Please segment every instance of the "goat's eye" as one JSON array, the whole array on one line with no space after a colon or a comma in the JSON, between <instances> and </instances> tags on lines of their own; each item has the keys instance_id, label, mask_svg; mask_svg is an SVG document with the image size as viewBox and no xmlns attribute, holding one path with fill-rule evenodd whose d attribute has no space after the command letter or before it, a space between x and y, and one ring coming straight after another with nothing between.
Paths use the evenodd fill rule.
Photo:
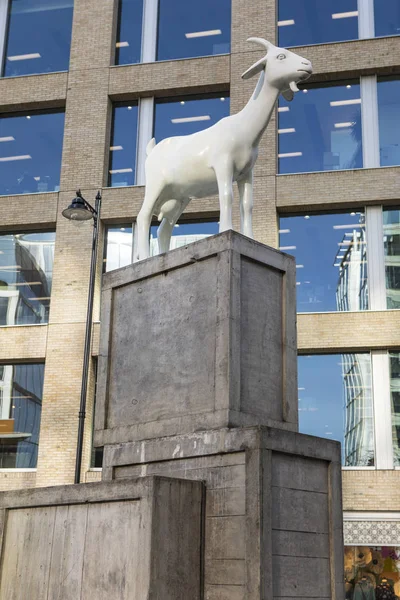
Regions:
<instances>
[{"instance_id":1,"label":"goat's eye","mask_svg":"<svg viewBox=\"0 0 400 600\"><path fill-rule=\"evenodd\" d=\"M286 58L286 55L284 54L279 54L277 57L278 60L282 60Z\"/></svg>"}]
</instances>

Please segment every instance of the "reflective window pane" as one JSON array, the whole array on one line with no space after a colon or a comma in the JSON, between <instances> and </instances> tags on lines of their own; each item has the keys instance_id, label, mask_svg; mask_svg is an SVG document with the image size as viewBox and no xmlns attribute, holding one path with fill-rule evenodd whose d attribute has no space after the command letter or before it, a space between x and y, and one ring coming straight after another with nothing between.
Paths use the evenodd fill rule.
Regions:
<instances>
[{"instance_id":1,"label":"reflective window pane","mask_svg":"<svg viewBox=\"0 0 400 600\"><path fill-rule=\"evenodd\" d=\"M359 80L335 85L305 88L296 94L294 101L290 103L280 97L278 134L279 146L279 174L290 173L324 171L359 168L363 167L362 152L361 121L361 101Z\"/></svg>"},{"instance_id":2,"label":"reflective window pane","mask_svg":"<svg viewBox=\"0 0 400 600\"><path fill-rule=\"evenodd\" d=\"M23 115L0 115L0 195L18 194L53 191L58 191L59 187L64 127L64 112L33 113Z\"/></svg>"},{"instance_id":3,"label":"reflective window pane","mask_svg":"<svg viewBox=\"0 0 400 600\"><path fill-rule=\"evenodd\" d=\"M400 597L400 577L399 573L400 553L400 547L386 546L346 546L344 556L345 586L346 600L360 600L365 598L376 599L390 599L394 600ZM379 523L368 522L369 517L365 516L365 529L372 538L379 536Z\"/></svg>"},{"instance_id":4,"label":"reflective window pane","mask_svg":"<svg viewBox=\"0 0 400 600\"><path fill-rule=\"evenodd\" d=\"M299 356L298 362L299 426L300 432L328 439L340 441L342 445L342 465L347 466L374 466L374 432L371 381L371 362L369 353L349 354L319 355Z\"/></svg>"},{"instance_id":5,"label":"reflective window pane","mask_svg":"<svg viewBox=\"0 0 400 600\"><path fill-rule=\"evenodd\" d=\"M112 131L110 149L109 172L109 178L108 185L111 187L118 187L131 185L135 185L136 173L136 150L137 138L138 116L138 105L134 103L119 104L114 106L113 111Z\"/></svg>"},{"instance_id":6,"label":"reflective window pane","mask_svg":"<svg viewBox=\"0 0 400 600\"><path fill-rule=\"evenodd\" d=\"M69 63L73 8L73 0L11 0L9 14L8 32L6 45L4 73L6 77L68 70Z\"/></svg>"},{"instance_id":7,"label":"reflective window pane","mask_svg":"<svg viewBox=\"0 0 400 600\"><path fill-rule=\"evenodd\" d=\"M389 208L383 210L384 240L385 267L387 306L388 309L400 309L400 208Z\"/></svg>"},{"instance_id":8,"label":"reflective window pane","mask_svg":"<svg viewBox=\"0 0 400 600\"><path fill-rule=\"evenodd\" d=\"M203 0L199 2L189 2L185 0L159 0L159 14L157 60L167 60L230 53L231 23L231 0Z\"/></svg>"},{"instance_id":9,"label":"reflective window pane","mask_svg":"<svg viewBox=\"0 0 400 600\"><path fill-rule=\"evenodd\" d=\"M140 63L141 59L142 28L143 10L143 0L119 0L119 9L116 48L116 57L115 61L117 65Z\"/></svg>"},{"instance_id":10,"label":"reflective window pane","mask_svg":"<svg viewBox=\"0 0 400 600\"><path fill-rule=\"evenodd\" d=\"M390 391L391 397L392 419L393 452L394 456L394 465L400 468L400 353L392 353L389 355L390 359Z\"/></svg>"},{"instance_id":11,"label":"reflective window pane","mask_svg":"<svg viewBox=\"0 0 400 600\"><path fill-rule=\"evenodd\" d=\"M154 136L156 139L157 143L166 138L174 136L188 135L210 127L224 117L229 115L229 95L221 93L222 94L203 97L184 97L177 99L170 100L170 99L156 101L155 106Z\"/></svg>"},{"instance_id":12,"label":"reflective window pane","mask_svg":"<svg viewBox=\"0 0 400 600\"><path fill-rule=\"evenodd\" d=\"M374 0L375 28L375 36L385 36L400 35L400 4L398 0Z\"/></svg>"},{"instance_id":13,"label":"reflective window pane","mask_svg":"<svg viewBox=\"0 0 400 600\"><path fill-rule=\"evenodd\" d=\"M279 45L283 47L307 45L356 39L358 38L358 19L357 0L325 0L321 2L317 0L278 0L278 29Z\"/></svg>"},{"instance_id":14,"label":"reflective window pane","mask_svg":"<svg viewBox=\"0 0 400 600\"><path fill-rule=\"evenodd\" d=\"M104 266L104 271L108 272L112 270L117 269L132 263L133 230L131 224L127 224L119 226L107 228L105 249Z\"/></svg>"},{"instance_id":15,"label":"reflective window pane","mask_svg":"<svg viewBox=\"0 0 400 600\"><path fill-rule=\"evenodd\" d=\"M378 104L379 126L380 150L380 165L385 166L400 165L400 78L382 78L378 79Z\"/></svg>"},{"instance_id":16,"label":"reflective window pane","mask_svg":"<svg viewBox=\"0 0 400 600\"><path fill-rule=\"evenodd\" d=\"M181 222L175 225L174 231L171 239L170 250L175 249L216 234L219 232L219 223L215 219L214 221L192 222ZM151 256L159 254L157 238L157 231L158 225L151 226L150 249Z\"/></svg>"},{"instance_id":17,"label":"reflective window pane","mask_svg":"<svg viewBox=\"0 0 400 600\"><path fill-rule=\"evenodd\" d=\"M368 309L367 258L364 211L358 209L351 212L313 215L280 217L280 250L296 257L297 284L297 312L357 311Z\"/></svg>"},{"instance_id":18,"label":"reflective window pane","mask_svg":"<svg viewBox=\"0 0 400 600\"><path fill-rule=\"evenodd\" d=\"M42 398L44 374L44 364L22 364L8 365L2 364L0 368L0 468L35 468L37 464Z\"/></svg>"},{"instance_id":19,"label":"reflective window pane","mask_svg":"<svg viewBox=\"0 0 400 600\"><path fill-rule=\"evenodd\" d=\"M50 232L6 234L0 235L0 326L24 325L48 323L49 316L54 255L55 233Z\"/></svg>"}]
</instances>

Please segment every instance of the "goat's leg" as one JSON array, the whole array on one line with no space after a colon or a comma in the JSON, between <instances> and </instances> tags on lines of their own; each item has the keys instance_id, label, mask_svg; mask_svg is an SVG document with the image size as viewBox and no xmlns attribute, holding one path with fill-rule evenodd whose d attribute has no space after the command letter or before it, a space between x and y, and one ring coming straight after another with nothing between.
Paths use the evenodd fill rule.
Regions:
<instances>
[{"instance_id":1,"label":"goat's leg","mask_svg":"<svg viewBox=\"0 0 400 600\"><path fill-rule=\"evenodd\" d=\"M150 242L149 238L150 234L150 229L152 217L152 213L144 204L138 215L136 223L135 234L135 241L134 262L148 258L150 255Z\"/></svg>"},{"instance_id":2,"label":"goat's leg","mask_svg":"<svg viewBox=\"0 0 400 600\"><path fill-rule=\"evenodd\" d=\"M163 218L159 227L157 231L157 235L159 250L160 254L169 251L170 247L170 242L174 228L183 211L190 202L190 198L184 200L179 202L176 209L167 217Z\"/></svg>"},{"instance_id":3,"label":"goat's leg","mask_svg":"<svg viewBox=\"0 0 400 600\"><path fill-rule=\"evenodd\" d=\"M160 254L169 251L170 247L170 242L175 223L175 222L168 218L164 217L161 222L160 226L158 227L157 234L158 246Z\"/></svg>"},{"instance_id":4,"label":"goat's leg","mask_svg":"<svg viewBox=\"0 0 400 600\"><path fill-rule=\"evenodd\" d=\"M240 201L241 228L241 232L248 237L253 238L252 220L253 200L253 174L251 170L244 177L237 181L239 193Z\"/></svg>"},{"instance_id":5,"label":"goat's leg","mask_svg":"<svg viewBox=\"0 0 400 600\"><path fill-rule=\"evenodd\" d=\"M225 160L214 167L216 175L219 193L220 213L220 220L219 233L233 228L232 217L233 193L233 165L229 160Z\"/></svg>"}]
</instances>

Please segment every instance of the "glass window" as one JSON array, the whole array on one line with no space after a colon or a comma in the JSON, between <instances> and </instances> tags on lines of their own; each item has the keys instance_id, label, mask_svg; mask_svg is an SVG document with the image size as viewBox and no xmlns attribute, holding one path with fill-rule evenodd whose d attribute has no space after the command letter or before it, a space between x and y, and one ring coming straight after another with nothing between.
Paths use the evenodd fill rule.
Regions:
<instances>
[{"instance_id":1,"label":"glass window","mask_svg":"<svg viewBox=\"0 0 400 600\"><path fill-rule=\"evenodd\" d=\"M53 191L59 191L64 125L64 112L53 111L44 113L35 112L27 114L5 115L0 115L0 195L20 194Z\"/></svg>"},{"instance_id":2,"label":"glass window","mask_svg":"<svg viewBox=\"0 0 400 600\"><path fill-rule=\"evenodd\" d=\"M114 227L108 227L106 233L105 256L103 260L104 262L104 272L108 272L112 270L120 268L132 263L133 229L131 223Z\"/></svg>"},{"instance_id":3,"label":"glass window","mask_svg":"<svg viewBox=\"0 0 400 600\"><path fill-rule=\"evenodd\" d=\"M379 126L380 150L380 165L385 166L400 165L400 121L399 117L400 113L400 78L378 78L378 104Z\"/></svg>"},{"instance_id":4,"label":"glass window","mask_svg":"<svg viewBox=\"0 0 400 600\"><path fill-rule=\"evenodd\" d=\"M55 232L41 232L37 233L0 234L0 326L24 325L48 323L49 317L55 238Z\"/></svg>"},{"instance_id":5,"label":"glass window","mask_svg":"<svg viewBox=\"0 0 400 600\"><path fill-rule=\"evenodd\" d=\"M385 36L400 35L400 4L398 0L374 0L375 11L374 9L375 17L375 36Z\"/></svg>"},{"instance_id":6,"label":"glass window","mask_svg":"<svg viewBox=\"0 0 400 600\"><path fill-rule=\"evenodd\" d=\"M159 0L158 42L157 49L157 60L167 60L230 53L231 23L231 0L203 0L199 2L189 2L185 0Z\"/></svg>"},{"instance_id":7,"label":"glass window","mask_svg":"<svg viewBox=\"0 0 400 600\"><path fill-rule=\"evenodd\" d=\"M69 70L69 63L73 7L73 0L11 0L10 7L4 66L4 76L8 77Z\"/></svg>"},{"instance_id":8,"label":"glass window","mask_svg":"<svg viewBox=\"0 0 400 600\"><path fill-rule=\"evenodd\" d=\"M229 115L229 105L230 107L229 95L221 93L216 95L201 97L184 97L177 99L167 99L157 100L155 104L154 136L156 139L157 143L166 138L175 136L188 135L210 127L224 117Z\"/></svg>"},{"instance_id":9,"label":"glass window","mask_svg":"<svg viewBox=\"0 0 400 600\"><path fill-rule=\"evenodd\" d=\"M400 596L400 548L385 546L346 546L344 556L345 578L345 600L354 600L366 598L395 599ZM365 527L372 531L372 535L376 533L373 522L365 522Z\"/></svg>"},{"instance_id":10,"label":"glass window","mask_svg":"<svg viewBox=\"0 0 400 600\"><path fill-rule=\"evenodd\" d=\"M171 239L170 250L175 249L216 234L219 232L219 224L217 220L211 220L213 221L181 222L175 225L174 231ZM151 228L150 249L151 256L158 254L157 229L159 225L153 225Z\"/></svg>"},{"instance_id":11,"label":"glass window","mask_svg":"<svg viewBox=\"0 0 400 600\"><path fill-rule=\"evenodd\" d=\"M143 0L119 0L119 9L116 48L116 56L115 63L118 65L139 63L141 59L142 27L143 11Z\"/></svg>"},{"instance_id":12,"label":"glass window","mask_svg":"<svg viewBox=\"0 0 400 600\"><path fill-rule=\"evenodd\" d=\"M279 45L283 47L298 46L356 39L358 38L358 17L357 0L325 0L321 2L317 0L278 0L278 29Z\"/></svg>"},{"instance_id":13,"label":"glass window","mask_svg":"<svg viewBox=\"0 0 400 600\"><path fill-rule=\"evenodd\" d=\"M113 107L112 130L110 151L109 172L109 178L108 185L111 187L118 187L131 185L135 185L136 175L136 153L138 118L138 104L133 102L129 103L118 104Z\"/></svg>"},{"instance_id":14,"label":"glass window","mask_svg":"<svg viewBox=\"0 0 400 600\"><path fill-rule=\"evenodd\" d=\"M383 210L384 240L385 268L386 280L387 309L400 309L400 208L389 208Z\"/></svg>"},{"instance_id":15,"label":"glass window","mask_svg":"<svg viewBox=\"0 0 400 600\"><path fill-rule=\"evenodd\" d=\"M278 172L282 174L359 168L363 167L361 125L361 101L359 81L351 81L336 85L305 88L297 94L294 102L290 103L280 97L278 110L279 116L278 134L279 148L279 167Z\"/></svg>"},{"instance_id":16,"label":"glass window","mask_svg":"<svg viewBox=\"0 0 400 600\"><path fill-rule=\"evenodd\" d=\"M298 356L299 426L299 432L339 441L342 445L342 462L344 466L374 466L374 434L371 380L371 362L369 353Z\"/></svg>"},{"instance_id":17,"label":"glass window","mask_svg":"<svg viewBox=\"0 0 400 600\"><path fill-rule=\"evenodd\" d=\"M367 258L365 227L365 218L363 210L357 209L357 211L338 213L280 217L280 250L294 256L296 261L297 284L297 312L357 311L368 309Z\"/></svg>"},{"instance_id":18,"label":"glass window","mask_svg":"<svg viewBox=\"0 0 400 600\"><path fill-rule=\"evenodd\" d=\"M8 365L2 364L0 368L0 468L36 468L37 462L44 373L44 364L22 364Z\"/></svg>"},{"instance_id":19,"label":"glass window","mask_svg":"<svg viewBox=\"0 0 400 600\"><path fill-rule=\"evenodd\" d=\"M400 353L392 353L389 355L390 359L390 390L391 396L392 418L392 432L393 442L394 464L395 466L400 467Z\"/></svg>"}]
</instances>

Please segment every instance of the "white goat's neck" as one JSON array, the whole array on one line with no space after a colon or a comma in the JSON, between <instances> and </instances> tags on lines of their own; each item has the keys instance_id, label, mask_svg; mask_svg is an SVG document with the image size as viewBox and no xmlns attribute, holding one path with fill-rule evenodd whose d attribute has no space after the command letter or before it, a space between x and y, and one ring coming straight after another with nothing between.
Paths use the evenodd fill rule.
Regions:
<instances>
[{"instance_id":1,"label":"white goat's neck","mask_svg":"<svg viewBox=\"0 0 400 600\"><path fill-rule=\"evenodd\" d=\"M243 115L243 122L246 128L246 135L251 138L253 146L258 146L261 138L270 120L277 100L280 92L278 88L269 83L264 71L261 74L253 94L244 108L238 114Z\"/></svg>"}]
</instances>

